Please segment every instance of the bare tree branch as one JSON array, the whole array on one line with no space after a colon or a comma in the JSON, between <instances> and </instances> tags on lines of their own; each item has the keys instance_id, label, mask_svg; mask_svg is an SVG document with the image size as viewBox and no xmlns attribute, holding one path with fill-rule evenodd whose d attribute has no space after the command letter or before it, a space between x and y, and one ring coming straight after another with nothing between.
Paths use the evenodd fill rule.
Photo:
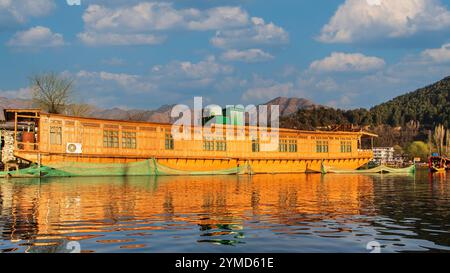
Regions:
<instances>
[{"instance_id":1,"label":"bare tree branch","mask_svg":"<svg viewBox=\"0 0 450 273\"><path fill-rule=\"evenodd\" d=\"M32 94L33 102L35 104L43 110L49 113L62 113L70 102L74 86L73 80L60 76L54 73L50 73L46 74L41 74L33 75L30 79L31 90Z\"/></svg>"}]
</instances>

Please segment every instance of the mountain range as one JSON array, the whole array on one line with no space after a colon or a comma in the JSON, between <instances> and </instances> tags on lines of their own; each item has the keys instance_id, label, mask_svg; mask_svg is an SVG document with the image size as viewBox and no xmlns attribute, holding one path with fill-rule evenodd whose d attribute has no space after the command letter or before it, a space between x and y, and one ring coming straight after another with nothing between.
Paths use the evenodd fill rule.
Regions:
<instances>
[{"instance_id":1,"label":"mountain range","mask_svg":"<svg viewBox=\"0 0 450 273\"><path fill-rule=\"evenodd\" d=\"M364 109L342 110L324 106L303 98L296 98L278 97L261 105L279 105L280 113L282 118L281 125L288 128L307 129L330 127L337 125L351 124L359 126L369 126L388 125L394 127L404 126L412 121L424 128L433 129L438 123L450 128L450 76L435 83L406 94L397 97L384 103L375 106L370 109ZM173 105L165 105L153 110L132 109L128 110L118 108L104 109L89 104L87 116L98 118L124 120L133 120L166 123L172 122L170 115ZM0 108L28 108L33 106L31 100L0 97Z\"/></svg>"},{"instance_id":2,"label":"mountain range","mask_svg":"<svg viewBox=\"0 0 450 273\"><path fill-rule=\"evenodd\" d=\"M86 116L105 119L122 120L132 120L153 122L162 123L171 123L173 120L170 116L173 105L164 105L154 110L149 110L131 109L127 110L119 108L112 108L108 109L96 107L91 105L87 105L87 111ZM312 109L319 106L311 101L303 98L293 98L279 97L261 105L279 105L280 113L281 116L287 116L295 113L301 109ZM32 101L24 99L13 99L4 97L0 97L0 108L4 109L5 108L29 108L33 107Z\"/></svg>"}]
</instances>

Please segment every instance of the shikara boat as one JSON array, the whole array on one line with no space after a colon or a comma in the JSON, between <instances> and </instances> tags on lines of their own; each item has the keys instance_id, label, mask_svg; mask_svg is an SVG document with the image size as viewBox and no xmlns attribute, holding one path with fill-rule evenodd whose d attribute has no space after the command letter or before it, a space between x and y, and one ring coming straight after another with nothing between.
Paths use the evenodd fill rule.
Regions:
<instances>
[{"instance_id":1,"label":"shikara boat","mask_svg":"<svg viewBox=\"0 0 450 273\"><path fill-rule=\"evenodd\" d=\"M429 168L430 172L444 172L448 169L450 168L450 159L446 157L440 156L433 156L429 158Z\"/></svg>"},{"instance_id":2,"label":"shikara boat","mask_svg":"<svg viewBox=\"0 0 450 273\"><path fill-rule=\"evenodd\" d=\"M408 174L415 173L416 169L415 165L410 166L405 168L393 168L383 165L378 166L374 168L366 169L355 170L343 169L338 169L331 167L323 165L322 169L322 173L327 173L348 174L354 173L356 174L360 174L381 173L387 173L404 174Z\"/></svg>"}]
</instances>

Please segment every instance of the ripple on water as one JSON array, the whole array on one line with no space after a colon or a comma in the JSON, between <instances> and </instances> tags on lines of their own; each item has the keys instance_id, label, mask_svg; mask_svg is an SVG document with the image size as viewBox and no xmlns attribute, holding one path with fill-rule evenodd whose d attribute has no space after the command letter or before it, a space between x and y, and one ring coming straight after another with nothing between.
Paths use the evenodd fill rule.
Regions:
<instances>
[{"instance_id":1,"label":"ripple on water","mask_svg":"<svg viewBox=\"0 0 450 273\"><path fill-rule=\"evenodd\" d=\"M251 177L128 177L43 179L39 184L29 180L0 181L0 252L67 252L67 242L80 242L82 252L368 252L365 245L374 239L382 244L382 252L425 251L450 251L448 237L450 226L450 177L434 180L419 172L415 180L407 176L321 175L259 175Z\"/></svg>"}]
</instances>

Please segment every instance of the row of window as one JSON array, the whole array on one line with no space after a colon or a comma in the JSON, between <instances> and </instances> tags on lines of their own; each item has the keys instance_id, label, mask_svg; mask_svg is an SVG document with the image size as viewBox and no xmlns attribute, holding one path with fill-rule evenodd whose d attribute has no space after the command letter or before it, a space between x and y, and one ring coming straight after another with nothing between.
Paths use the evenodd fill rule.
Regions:
<instances>
[{"instance_id":1,"label":"row of window","mask_svg":"<svg viewBox=\"0 0 450 273\"><path fill-rule=\"evenodd\" d=\"M224 138L214 139L205 138L203 141L203 151L227 151L227 143ZM103 146L106 148L119 148L119 131L115 130L103 130ZM136 132L130 132L122 131L122 148L131 149L137 149L137 143ZM279 144L279 152L285 152L294 153L298 152L297 140L280 139ZM61 127L50 127L50 143L53 145L62 145L62 131ZM329 142L327 141L320 140L316 142L316 153L329 153ZM166 131L165 136L165 150L174 150L174 140L172 134ZM352 141L341 141L340 152L343 153L352 153ZM259 139L254 139L252 142L252 152L260 152L260 144Z\"/></svg>"},{"instance_id":2,"label":"row of window","mask_svg":"<svg viewBox=\"0 0 450 273\"><path fill-rule=\"evenodd\" d=\"M106 148L119 148L119 133L118 131L110 130L104 130L103 135L103 146ZM122 148L131 149L136 149L137 147L136 132L122 132Z\"/></svg>"},{"instance_id":3,"label":"row of window","mask_svg":"<svg viewBox=\"0 0 450 273\"><path fill-rule=\"evenodd\" d=\"M352 151L352 142L350 141L341 141L341 147L340 149L341 153L351 153Z\"/></svg>"},{"instance_id":4,"label":"row of window","mask_svg":"<svg viewBox=\"0 0 450 273\"><path fill-rule=\"evenodd\" d=\"M225 139L218 139L214 140L210 139L204 139L203 142L203 150L206 151L226 151L227 149L227 144Z\"/></svg>"}]
</instances>

